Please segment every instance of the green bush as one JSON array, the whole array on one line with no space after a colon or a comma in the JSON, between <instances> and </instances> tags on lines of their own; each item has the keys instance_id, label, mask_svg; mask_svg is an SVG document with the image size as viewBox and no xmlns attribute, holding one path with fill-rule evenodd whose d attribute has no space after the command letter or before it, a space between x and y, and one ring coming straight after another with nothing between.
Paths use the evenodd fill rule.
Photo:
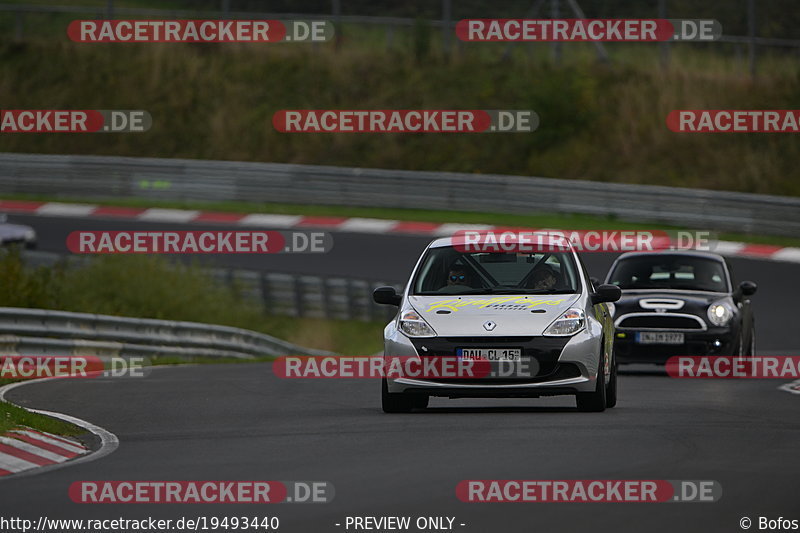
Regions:
<instances>
[{"instance_id":1,"label":"green bush","mask_svg":"<svg viewBox=\"0 0 800 533\"><path fill-rule=\"evenodd\" d=\"M367 355L380 350L382 324L355 321L312 319L295 319L290 317L265 314L257 304L243 299L227 286L220 286L197 265L189 265L150 255L110 255L91 258L85 265L66 268L64 264L33 269L26 267L19 253L13 251L0 253L0 306L40 308L135 317L199 322L232 326L263 332L302 346L323 349L350 355Z\"/></svg>"}]
</instances>

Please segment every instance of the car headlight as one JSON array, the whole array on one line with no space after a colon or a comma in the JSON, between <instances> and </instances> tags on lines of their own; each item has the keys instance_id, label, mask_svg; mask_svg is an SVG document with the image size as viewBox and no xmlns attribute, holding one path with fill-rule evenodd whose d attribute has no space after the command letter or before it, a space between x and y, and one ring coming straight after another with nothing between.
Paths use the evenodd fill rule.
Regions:
<instances>
[{"instance_id":1,"label":"car headlight","mask_svg":"<svg viewBox=\"0 0 800 533\"><path fill-rule=\"evenodd\" d=\"M403 333L410 337L432 337L437 336L435 332L421 316L415 310L410 310L403 313L399 321L399 327Z\"/></svg>"},{"instance_id":2,"label":"car headlight","mask_svg":"<svg viewBox=\"0 0 800 533\"><path fill-rule=\"evenodd\" d=\"M580 309L574 308L570 308L558 318L544 331L544 335L549 336L570 336L582 330L585 326L585 317L584 312Z\"/></svg>"},{"instance_id":3,"label":"car headlight","mask_svg":"<svg viewBox=\"0 0 800 533\"><path fill-rule=\"evenodd\" d=\"M710 305L707 311L707 315L710 323L716 326L724 326L728 324L733 317L734 311L731 305L727 302L721 301L723 302L716 302Z\"/></svg>"},{"instance_id":4,"label":"car headlight","mask_svg":"<svg viewBox=\"0 0 800 533\"><path fill-rule=\"evenodd\" d=\"M26 231L25 230L24 239L27 241L35 241L36 239L36 234L35 230L31 229Z\"/></svg>"}]
</instances>

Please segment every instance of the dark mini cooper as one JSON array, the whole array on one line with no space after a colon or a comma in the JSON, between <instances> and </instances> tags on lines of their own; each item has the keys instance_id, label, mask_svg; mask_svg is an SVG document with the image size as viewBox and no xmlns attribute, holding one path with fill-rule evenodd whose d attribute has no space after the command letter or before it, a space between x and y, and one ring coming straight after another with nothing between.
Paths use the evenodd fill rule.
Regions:
<instances>
[{"instance_id":1,"label":"dark mini cooper","mask_svg":"<svg viewBox=\"0 0 800 533\"><path fill-rule=\"evenodd\" d=\"M712 253L692 251L666 251L662 252L634 252L621 255L613 264L605 282L619 286L623 297L615 304L614 316L615 331L615 352L619 363L665 363L669 357L677 355L738 355L744 357L753 355L755 350L755 323L749 297L756 292L757 284L745 280L735 288L729 267L723 257Z\"/></svg>"}]
</instances>

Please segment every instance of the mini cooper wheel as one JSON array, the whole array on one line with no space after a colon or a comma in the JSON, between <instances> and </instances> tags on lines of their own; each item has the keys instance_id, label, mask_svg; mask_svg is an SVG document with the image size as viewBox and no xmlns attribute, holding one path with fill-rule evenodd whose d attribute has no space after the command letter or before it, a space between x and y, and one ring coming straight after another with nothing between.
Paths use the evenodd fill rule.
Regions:
<instances>
[{"instance_id":1,"label":"mini cooper wheel","mask_svg":"<svg viewBox=\"0 0 800 533\"><path fill-rule=\"evenodd\" d=\"M605 378L604 365L601 363L598 369L595 392L580 392L576 394L576 401L578 410L585 412L601 412L606 409L607 393Z\"/></svg>"}]
</instances>

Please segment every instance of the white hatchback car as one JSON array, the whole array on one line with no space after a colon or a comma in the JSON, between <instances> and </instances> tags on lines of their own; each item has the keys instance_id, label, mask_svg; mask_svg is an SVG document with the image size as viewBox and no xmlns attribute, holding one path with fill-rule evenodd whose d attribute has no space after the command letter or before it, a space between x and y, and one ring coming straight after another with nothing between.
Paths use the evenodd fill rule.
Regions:
<instances>
[{"instance_id":1,"label":"white hatchback car","mask_svg":"<svg viewBox=\"0 0 800 533\"><path fill-rule=\"evenodd\" d=\"M387 413L408 412L415 408L427 408L429 396L456 397L536 397L550 395L575 395L580 411L601 411L616 404L617 387L616 362L613 352L614 328L609 303L620 299L620 289L612 284L594 287L579 256L565 239L552 238L547 249L524 251L469 251L457 236L432 241L422 254L402 295L392 287L378 287L373 294L375 302L399 306L398 314L384 329L384 358L411 358L420 360L446 358L488 361L492 372L473 379L457 376L436 377L390 376L382 381L382 408Z\"/></svg>"}]
</instances>

